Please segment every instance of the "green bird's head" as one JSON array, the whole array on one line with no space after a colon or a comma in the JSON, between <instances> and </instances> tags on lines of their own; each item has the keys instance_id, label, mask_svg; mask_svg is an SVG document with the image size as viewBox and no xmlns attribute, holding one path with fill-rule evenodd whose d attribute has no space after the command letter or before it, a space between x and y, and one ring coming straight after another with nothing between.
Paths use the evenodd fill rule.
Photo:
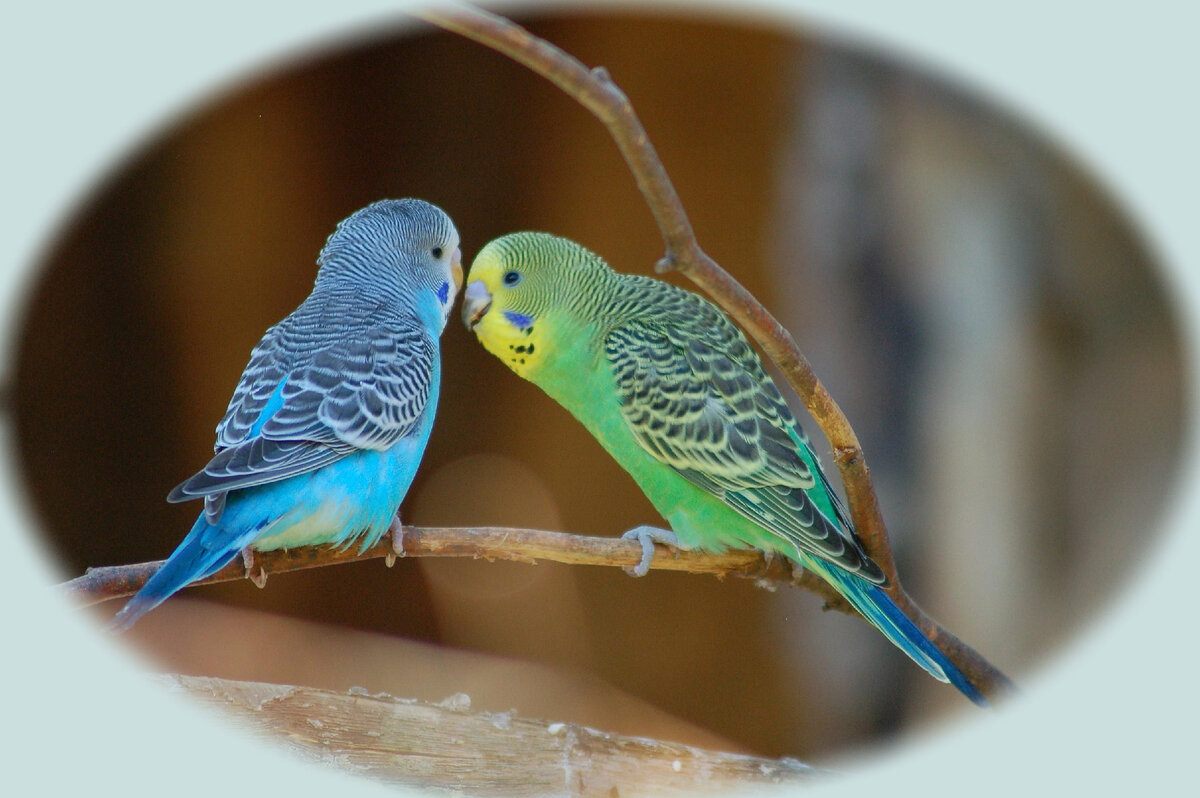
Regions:
<instances>
[{"instance_id":1,"label":"green bird's head","mask_svg":"<svg viewBox=\"0 0 1200 798\"><path fill-rule=\"evenodd\" d=\"M617 277L600 257L570 240L544 233L517 232L492 240L479 253L470 267L462 309L463 320L487 350L504 362L520 376L530 380L562 348L564 338L582 330L604 304L600 300L607 286Z\"/></svg>"}]
</instances>

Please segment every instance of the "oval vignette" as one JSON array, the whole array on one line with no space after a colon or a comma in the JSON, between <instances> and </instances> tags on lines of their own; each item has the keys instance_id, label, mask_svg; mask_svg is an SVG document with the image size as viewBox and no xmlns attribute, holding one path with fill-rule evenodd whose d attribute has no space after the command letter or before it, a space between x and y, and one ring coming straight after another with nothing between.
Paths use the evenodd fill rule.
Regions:
<instances>
[{"instance_id":1,"label":"oval vignette","mask_svg":"<svg viewBox=\"0 0 1200 798\"><path fill-rule=\"evenodd\" d=\"M905 65L791 32L690 16L578 15L520 20L587 63L604 63L632 100L681 193L705 248L782 318L849 415L866 447L909 589L931 613L1019 681L1092 619L1155 525L1178 460L1183 401L1180 336L1148 249L1110 199L1064 155L979 98ZM308 293L318 249L338 218L381 196L423 196L455 217L468 259L489 238L518 228L548 229L584 242L620 270L647 272L661 247L657 231L602 127L542 79L469 42L439 33L348 42L247 82L175 121L114 170L64 226L45 260L27 312L14 393L20 463L41 524L69 577L93 565L161 559L179 542L197 508L166 505L164 493L207 459L213 427L257 337ZM435 699L448 695L438 673L393 675L383 663L345 662L307 621L531 662L558 673L584 673L687 722L679 734L712 735L735 750L819 761L970 707L909 665L861 623L820 611L813 596L674 574L633 582L620 573L543 566L553 577L528 580L517 565L442 561L433 580L422 563L362 564L278 577L261 593L245 583L193 589L149 616L129 639L159 668L340 689L378 673L371 690ZM420 505L431 476L467 457L492 453L518 462L525 487L550 500L564 530L610 535L657 517L629 480L561 409L503 371L455 324L442 339L446 376L436 432L406 506L413 524L539 524L503 469L473 474L470 492L508 494L510 504ZM499 712L514 706L632 734L645 727L586 702L540 703L533 675L489 696ZM200 644L244 623L255 612L256 646L221 658ZM481 602L446 592L456 578L516 584ZM125 508L96 534L78 536L117 495ZM462 678L482 684L495 661L485 660ZM305 664L287 644L305 629ZM1117 462L1127 479L1105 479Z\"/></svg>"}]
</instances>

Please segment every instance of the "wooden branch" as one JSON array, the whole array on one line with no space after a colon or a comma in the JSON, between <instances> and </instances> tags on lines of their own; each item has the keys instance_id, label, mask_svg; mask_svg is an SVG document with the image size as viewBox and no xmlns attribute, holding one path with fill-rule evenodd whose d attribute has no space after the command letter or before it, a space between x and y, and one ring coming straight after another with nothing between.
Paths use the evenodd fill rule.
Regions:
<instances>
[{"instance_id":1,"label":"wooden branch","mask_svg":"<svg viewBox=\"0 0 1200 798\"><path fill-rule=\"evenodd\" d=\"M455 528L424 528L404 526L405 557L467 557L535 564L542 559L572 565L631 567L640 562L641 548L637 541L527 529L487 527ZM822 579L806 572L795 574L785 558L766 559L760 551L735 549L721 554L670 549L659 546L651 564L653 569L735 576L757 580L765 585L792 584L811 590L826 600L826 608L853 613L851 606ZM277 573L372 559L389 559L395 556L387 536L381 542L361 553L356 549L342 550L332 546L310 546L255 553L253 570L247 570L239 557L214 574L191 585L260 578ZM85 574L60 585L60 590L84 606L134 594L163 563L159 561L128 565L89 568Z\"/></svg>"},{"instance_id":2,"label":"wooden branch","mask_svg":"<svg viewBox=\"0 0 1200 798\"><path fill-rule=\"evenodd\" d=\"M457 3L416 11L420 18L505 54L548 79L587 108L605 124L634 175L664 237L666 253L656 266L658 272L676 269L691 278L753 336L770 359L777 364L829 440L844 487L855 531L867 553L881 568L889 580L888 592L897 604L986 697L993 698L1014 688L1012 682L988 661L929 617L902 588L878 500L859 441L844 413L818 378L788 331L749 292L700 248L681 202L630 102L601 66L590 70L575 58L506 19L469 5Z\"/></svg>"},{"instance_id":3,"label":"wooden branch","mask_svg":"<svg viewBox=\"0 0 1200 798\"><path fill-rule=\"evenodd\" d=\"M344 694L320 689L168 674L152 677L168 689L185 692L204 703L221 707L259 737L283 744L303 758L381 782L470 795L499 796L557 795L586 796L689 794L729 791L810 780L820 772L793 759L774 760L705 750L681 744L600 732L580 725L519 718L510 713L471 712L469 696L458 694L438 704L369 694L357 687Z\"/></svg>"}]
</instances>

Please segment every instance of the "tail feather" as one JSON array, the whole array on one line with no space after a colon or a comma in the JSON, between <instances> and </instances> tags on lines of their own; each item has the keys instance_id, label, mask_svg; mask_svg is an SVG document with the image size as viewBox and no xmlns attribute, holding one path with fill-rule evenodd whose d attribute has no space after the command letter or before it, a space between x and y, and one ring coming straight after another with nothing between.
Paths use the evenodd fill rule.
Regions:
<instances>
[{"instance_id":1,"label":"tail feather","mask_svg":"<svg viewBox=\"0 0 1200 798\"><path fill-rule=\"evenodd\" d=\"M805 557L804 566L818 574L827 581L890 641L937 680L950 683L978 706L988 706L987 700L977 688L973 686L957 666L923 634L913 621L904 614L884 590L845 571L812 558Z\"/></svg>"},{"instance_id":2,"label":"tail feather","mask_svg":"<svg viewBox=\"0 0 1200 798\"><path fill-rule=\"evenodd\" d=\"M125 631L144 615L156 607L176 592L192 582L210 575L230 562L249 541L239 537L221 542L226 545L214 545L222 536L217 528L207 523L205 515L201 513L193 528L163 565L111 620L109 629L116 632Z\"/></svg>"}]
</instances>

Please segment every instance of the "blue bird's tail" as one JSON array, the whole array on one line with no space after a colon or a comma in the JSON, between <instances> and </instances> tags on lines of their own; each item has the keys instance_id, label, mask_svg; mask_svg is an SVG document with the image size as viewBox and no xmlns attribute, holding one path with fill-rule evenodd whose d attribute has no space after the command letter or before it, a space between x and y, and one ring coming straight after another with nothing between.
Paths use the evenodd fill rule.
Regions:
<instances>
[{"instance_id":1,"label":"blue bird's tail","mask_svg":"<svg viewBox=\"0 0 1200 798\"><path fill-rule=\"evenodd\" d=\"M117 632L126 630L145 614L156 607L176 592L192 582L212 574L230 562L249 541L240 539L228 540L219 527L208 524L202 512L190 532L162 566L110 621L109 629Z\"/></svg>"},{"instance_id":2,"label":"blue bird's tail","mask_svg":"<svg viewBox=\"0 0 1200 798\"><path fill-rule=\"evenodd\" d=\"M969 682L965 676L920 630L913 621L902 612L884 590L850 573L811 557L804 557L804 566L815 572L831 584L842 596L886 637L938 681L949 682L975 704L985 707L989 704L980 691Z\"/></svg>"}]
</instances>

